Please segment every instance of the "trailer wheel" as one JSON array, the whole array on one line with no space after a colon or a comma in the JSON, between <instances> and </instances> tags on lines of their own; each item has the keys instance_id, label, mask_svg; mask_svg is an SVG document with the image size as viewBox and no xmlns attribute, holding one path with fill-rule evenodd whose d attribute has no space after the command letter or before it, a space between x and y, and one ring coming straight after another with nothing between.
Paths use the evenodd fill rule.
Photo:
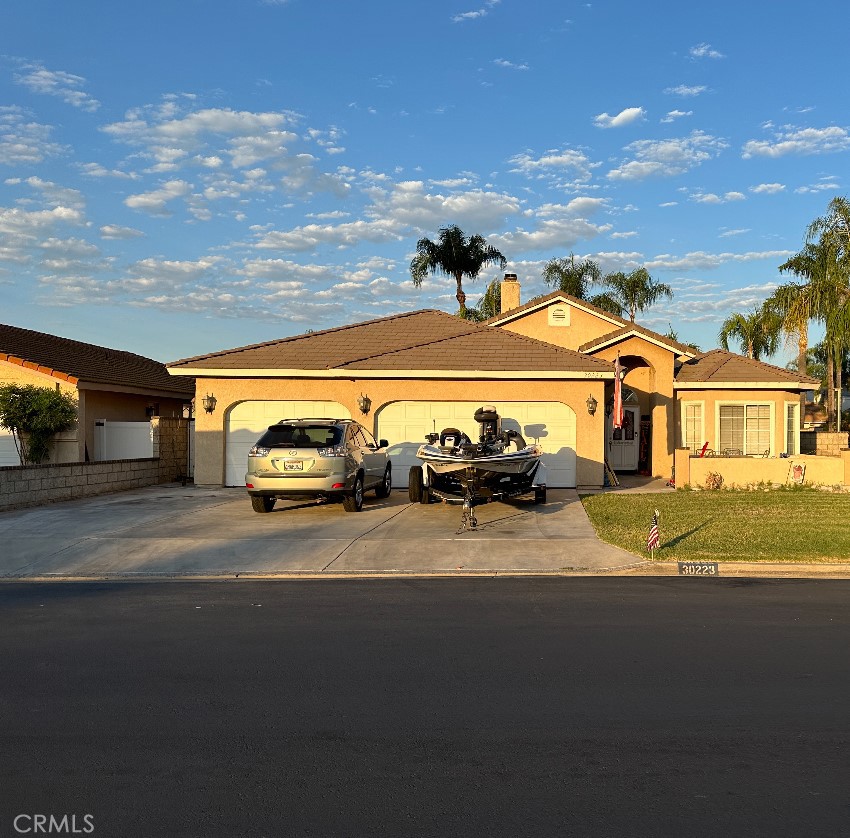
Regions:
<instances>
[{"instance_id":1,"label":"trailer wheel","mask_svg":"<svg viewBox=\"0 0 850 838\"><path fill-rule=\"evenodd\" d=\"M422 496L424 488L421 466L414 466L409 469L408 492L410 502L414 503L418 503L422 502Z\"/></svg>"}]
</instances>

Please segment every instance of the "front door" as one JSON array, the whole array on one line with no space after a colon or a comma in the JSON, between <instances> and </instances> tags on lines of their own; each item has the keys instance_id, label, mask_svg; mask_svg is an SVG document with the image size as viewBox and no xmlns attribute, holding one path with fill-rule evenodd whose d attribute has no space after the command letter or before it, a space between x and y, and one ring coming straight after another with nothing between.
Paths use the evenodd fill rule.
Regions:
<instances>
[{"instance_id":1,"label":"front door","mask_svg":"<svg viewBox=\"0 0 850 838\"><path fill-rule=\"evenodd\" d=\"M608 419L608 463L614 471L636 471L638 466L639 440L639 408L625 406L623 427L618 429L613 428L610 415Z\"/></svg>"}]
</instances>

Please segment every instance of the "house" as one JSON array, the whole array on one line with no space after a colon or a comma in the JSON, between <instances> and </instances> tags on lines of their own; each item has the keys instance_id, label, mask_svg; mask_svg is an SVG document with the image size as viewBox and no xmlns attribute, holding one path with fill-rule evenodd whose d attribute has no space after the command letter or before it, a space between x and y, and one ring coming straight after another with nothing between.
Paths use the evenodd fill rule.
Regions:
<instances>
[{"instance_id":1,"label":"house","mask_svg":"<svg viewBox=\"0 0 850 838\"><path fill-rule=\"evenodd\" d=\"M133 353L98 346L32 330L0 324L0 383L53 387L73 395L78 405L78 422L76 428L57 436L50 460L55 463L81 462L106 458L99 449L98 422L146 422L153 416L180 417L194 395L194 382L191 378L170 375L162 363ZM19 460L10 434L0 428L0 465L19 465Z\"/></svg>"},{"instance_id":2,"label":"house","mask_svg":"<svg viewBox=\"0 0 850 838\"><path fill-rule=\"evenodd\" d=\"M769 365L719 351L706 354L557 291L521 305L519 281L509 273L502 284L502 313L479 325L437 310L417 311L181 360L168 365L170 374L196 377L198 405L207 394L209 409L196 417L196 483L237 486L243 485L247 451L268 425L282 418L329 416L360 419L377 437L390 440L396 485L406 482L407 468L416 463L415 452L427 434L452 425L477 438L473 412L481 404L495 404L505 424L543 447L549 487L602 486L606 459L614 469L670 476L676 447L737 448L747 453L784 452L799 444L800 392L811 387L812 380ZM621 366L625 420L623 428L613 429L610 414L617 357Z\"/></svg>"}]
</instances>

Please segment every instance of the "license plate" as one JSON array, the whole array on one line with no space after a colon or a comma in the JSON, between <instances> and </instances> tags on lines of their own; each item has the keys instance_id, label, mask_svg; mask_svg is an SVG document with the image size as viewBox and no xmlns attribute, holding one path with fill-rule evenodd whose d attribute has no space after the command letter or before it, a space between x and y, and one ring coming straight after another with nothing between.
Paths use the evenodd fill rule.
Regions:
<instances>
[{"instance_id":1,"label":"license plate","mask_svg":"<svg viewBox=\"0 0 850 838\"><path fill-rule=\"evenodd\" d=\"M303 471L303 461L284 461L284 471Z\"/></svg>"}]
</instances>

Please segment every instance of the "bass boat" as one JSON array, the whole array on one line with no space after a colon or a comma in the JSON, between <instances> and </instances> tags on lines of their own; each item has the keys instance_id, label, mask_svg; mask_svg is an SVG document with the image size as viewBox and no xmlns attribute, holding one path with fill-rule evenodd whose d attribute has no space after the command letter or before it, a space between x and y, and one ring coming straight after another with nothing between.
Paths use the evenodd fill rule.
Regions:
<instances>
[{"instance_id":1,"label":"bass boat","mask_svg":"<svg viewBox=\"0 0 850 838\"><path fill-rule=\"evenodd\" d=\"M409 478L409 497L412 502L428 503L432 498L451 503L464 503L464 522L460 531L476 527L474 508L478 504L534 492L535 502L544 503L546 499L546 470L541 460L542 450L538 444L528 445L517 430L502 430L500 417L494 406L486 405L475 410L474 418L480 427L479 440L476 444L458 428L446 428L439 434L429 434L426 442L416 452L423 465L411 467Z\"/></svg>"}]
</instances>

